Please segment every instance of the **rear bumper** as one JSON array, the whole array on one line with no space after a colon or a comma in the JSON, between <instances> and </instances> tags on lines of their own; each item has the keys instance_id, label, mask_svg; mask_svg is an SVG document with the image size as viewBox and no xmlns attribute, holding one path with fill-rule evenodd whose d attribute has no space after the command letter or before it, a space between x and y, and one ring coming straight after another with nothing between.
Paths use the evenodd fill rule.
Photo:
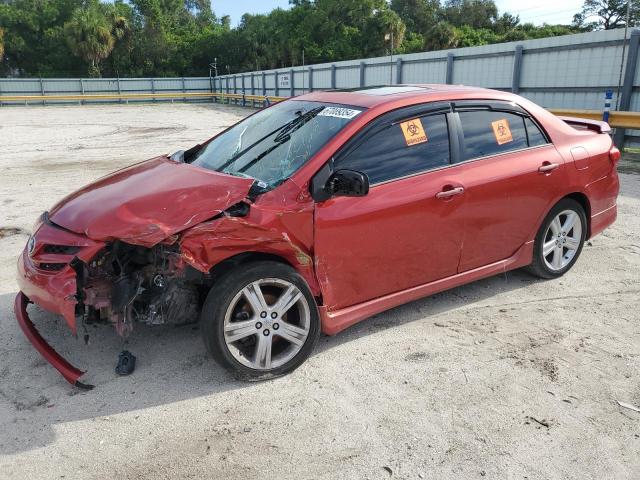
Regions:
<instances>
[{"instance_id":1,"label":"rear bumper","mask_svg":"<svg viewBox=\"0 0 640 480\"><path fill-rule=\"evenodd\" d=\"M29 300L23 292L19 292L15 298L14 309L18 324L27 338L35 348L53 367L57 369L68 382L80 388L90 389L94 386L79 382L79 378L85 373L72 365L52 348L39 333L31 321L26 310Z\"/></svg>"},{"instance_id":2,"label":"rear bumper","mask_svg":"<svg viewBox=\"0 0 640 480\"><path fill-rule=\"evenodd\" d=\"M617 218L617 205L614 205L606 209L591 216L590 229L590 238L600 233L608 227L614 223Z\"/></svg>"}]
</instances>

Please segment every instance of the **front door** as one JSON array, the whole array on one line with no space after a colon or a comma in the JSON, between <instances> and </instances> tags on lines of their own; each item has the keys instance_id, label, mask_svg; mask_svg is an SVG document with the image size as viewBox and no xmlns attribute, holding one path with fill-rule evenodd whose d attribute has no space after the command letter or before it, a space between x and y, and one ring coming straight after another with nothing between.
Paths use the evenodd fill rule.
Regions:
<instances>
[{"instance_id":1,"label":"front door","mask_svg":"<svg viewBox=\"0 0 640 480\"><path fill-rule=\"evenodd\" d=\"M460 256L463 231L459 214L466 198L460 184L447 168L450 164L448 113L439 113L398 118L397 111L392 120L382 121L344 154L336 156L335 169L349 169L367 173L371 186L369 193L362 197L335 197L315 204L315 265L325 304L332 311L456 274Z\"/></svg>"}]
</instances>

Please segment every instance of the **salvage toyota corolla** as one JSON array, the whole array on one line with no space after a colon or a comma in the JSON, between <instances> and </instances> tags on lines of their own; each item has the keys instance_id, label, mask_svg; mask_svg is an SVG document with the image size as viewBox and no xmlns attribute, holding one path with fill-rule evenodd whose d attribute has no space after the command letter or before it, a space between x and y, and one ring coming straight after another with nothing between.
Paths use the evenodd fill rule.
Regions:
<instances>
[{"instance_id":1,"label":"salvage toyota corolla","mask_svg":"<svg viewBox=\"0 0 640 480\"><path fill-rule=\"evenodd\" d=\"M573 118L559 118L518 95L484 89L433 85L402 85L305 94L263 109L202 144L169 156L162 156L119 170L66 197L38 220L18 264L19 293L15 305L18 322L31 342L72 384L84 373L71 365L46 343L28 318L26 307L31 301L63 317L74 335L91 322L110 322L120 335L127 335L136 324L182 324L199 320L207 350L220 364L247 378L269 378L294 370L309 356L321 332L332 335L367 317L403 303L479 279L521 267L543 278L560 277L576 263L584 242L614 222L619 184L615 166L621 154L613 145L607 123Z\"/></svg>"}]
</instances>

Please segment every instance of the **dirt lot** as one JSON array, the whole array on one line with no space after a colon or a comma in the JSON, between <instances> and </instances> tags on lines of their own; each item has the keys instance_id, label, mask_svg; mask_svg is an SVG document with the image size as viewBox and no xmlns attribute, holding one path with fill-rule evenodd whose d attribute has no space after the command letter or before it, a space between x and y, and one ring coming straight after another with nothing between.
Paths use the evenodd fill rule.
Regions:
<instances>
[{"instance_id":1,"label":"dirt lot","mask_svg":"<svg viewBox=\"0 0 640 480\"><path fill-rule=\"evenodd\" d=\"M113 370L122 342L110 327L93 329L89 346L73 338L55 316L33 309L33 318L43 335L66 357L89 372L86 378L97 387L86 393L70 387L32 348L13 319L12 304L17 289L14 279L15 260L37 215L65 194L114 169L150 156L190 146L238 119L249 111L236 108L160 104L139 106L0 108L0 193L0 462L0 479L122 479L143 478L308 479L424 478L565 479L640 478L640 413L618 406L617 400L640 406L640 175L623 174L618 224L588 244L573 271L558 281L539 281L519 272L485 280L394 309L332 338L324 337L310 360L290 376L265 383L241 383L226 375L206 354L196 328L137 328L126 346L138 356L138 368L131 377L118 378Z\"/></svg>"}]
</instances>

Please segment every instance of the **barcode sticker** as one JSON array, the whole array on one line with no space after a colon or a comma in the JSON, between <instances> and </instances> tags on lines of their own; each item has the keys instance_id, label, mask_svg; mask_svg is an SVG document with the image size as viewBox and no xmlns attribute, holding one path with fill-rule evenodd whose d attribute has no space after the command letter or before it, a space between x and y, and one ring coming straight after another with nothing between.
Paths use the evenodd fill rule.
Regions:
<instances>
[{"instance_id":1,"label":"barcode sticker","mask_svg":"<svg viewBox=\"0 0 640 480\"><path fill-rule=\"evenodd\" d=\"M326 107L317 115L320 116L334 117L338 118L351 119L358 115L362 111L353 109L340 107Z\"/></svg>"}]
</instances>

